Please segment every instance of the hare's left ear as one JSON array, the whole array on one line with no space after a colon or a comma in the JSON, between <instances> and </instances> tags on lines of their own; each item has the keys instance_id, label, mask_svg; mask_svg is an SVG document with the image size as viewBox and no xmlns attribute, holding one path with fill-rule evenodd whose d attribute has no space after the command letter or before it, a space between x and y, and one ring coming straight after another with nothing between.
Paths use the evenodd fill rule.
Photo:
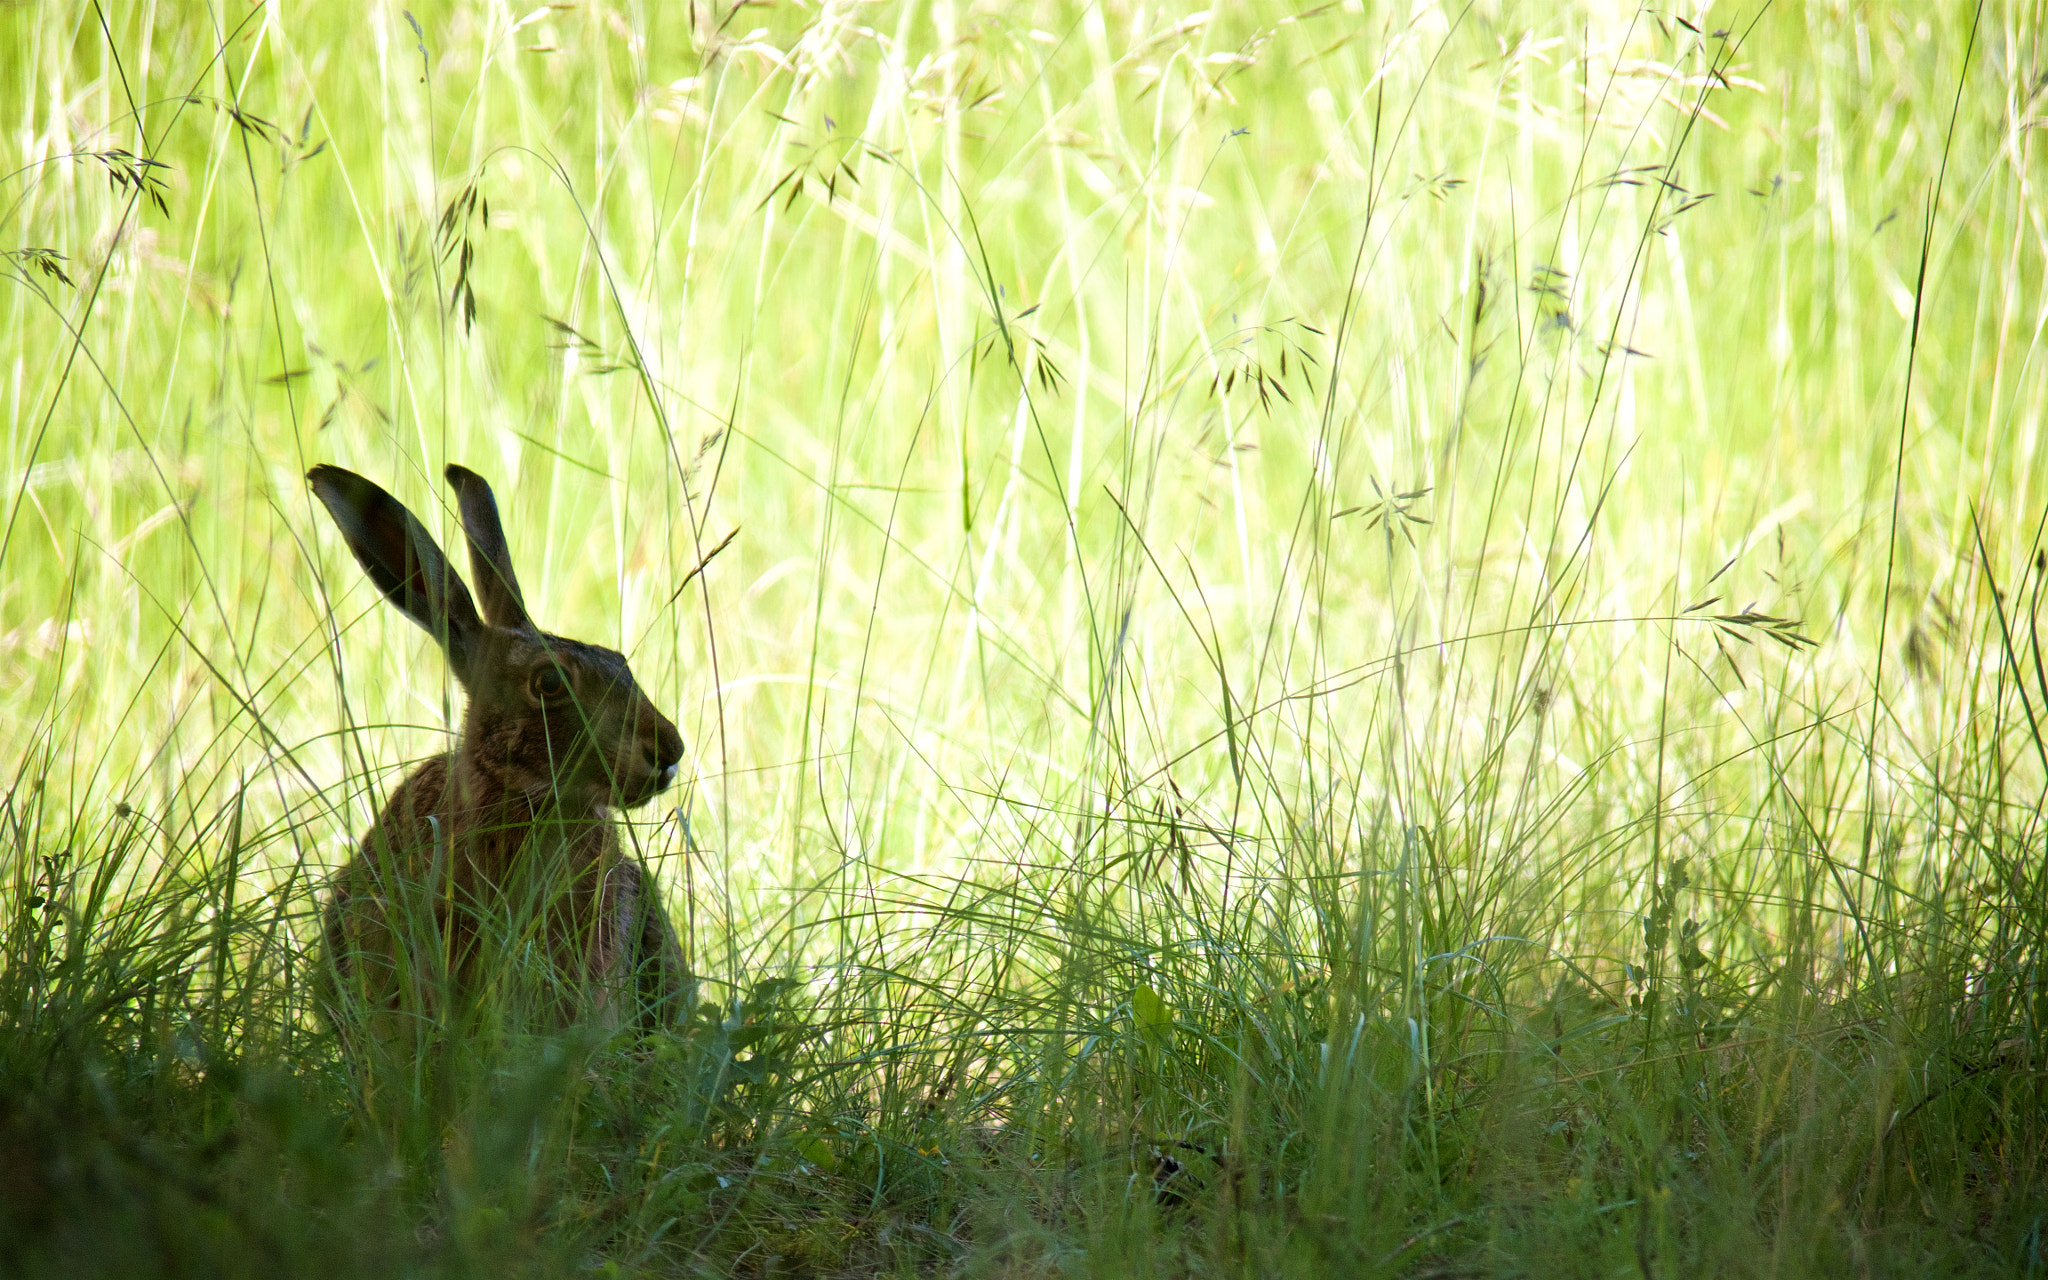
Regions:
<instances>
[{"instance_id":1,"label":"hare's left ear","mask_svg":"<svg viewBox=\"0 0 2048 1280\"><path fill-rule=\"evenodd\" d=\"M448 654L458 677L468 684L482 622L464 582L447 563L437 543L408 509L375 483L337 466L319 465L307 472L309 483L330 514L359 564L387 599L437 640Z\"/></svg>"},{"instance_id":2,"label":"hare's left ear","mask_svg":"<svg viewBox=\"0 0 2048 1280\"><path fill-rule=\"evenodd\" d=\"M457 492L460 514L471 557L472 576L484 619L494 626L530 632L536 630L526 609L509 553L493 492L483 477L458 465L449 465L445 472L446 479Z\"/></svg>"}]
</instances>

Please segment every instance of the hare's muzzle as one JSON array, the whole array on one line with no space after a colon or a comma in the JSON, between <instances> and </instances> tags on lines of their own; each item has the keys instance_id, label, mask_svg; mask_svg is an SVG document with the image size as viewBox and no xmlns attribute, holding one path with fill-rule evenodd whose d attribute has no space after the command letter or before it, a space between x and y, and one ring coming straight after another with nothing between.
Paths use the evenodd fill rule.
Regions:
<instances>
[{"instance_id":1,"label":"hare's muzzle","mask_svg":"<svg viewBox=\"0 0 2048 1280\"><path fill-rule=\"evenodd\" d=\"M640 766L642 781L638 788L628 788L627 803L635 805L646 802L675 783L683 753L682 738L673 723L649 706L643 706L638 741L640 759L635 763Z\"/></svg>"}]
</instances>

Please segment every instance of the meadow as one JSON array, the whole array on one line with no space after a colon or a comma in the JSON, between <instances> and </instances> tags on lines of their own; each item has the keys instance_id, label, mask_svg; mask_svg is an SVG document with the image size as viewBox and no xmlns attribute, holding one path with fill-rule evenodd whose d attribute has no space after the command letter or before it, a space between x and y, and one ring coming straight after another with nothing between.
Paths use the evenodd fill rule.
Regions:
<instances>
[{"instance_id":1,"label":"meadow","mask_svg":"<svg viewBox=\"0 0 2048 1280\"><path fill-rule=\"evenodd\" d=\"M2048 584L2047 19L2038 5L1841 4L1001 3L128 4L0 5L0 416L0 1274L27 1276L1931 1276L2048 1275L2048 673L2039 618ZM471 1020L365 1073L314 1008L323 892L408 766L450 749L462 699L435 644L378 598L306 487L315 463L355 469L458 538L440 469L460 462L496 485L529 603L552 630L619 648L687 742L681 786L622 822L659 881L701 987L682 1025L643 1036Z\"/></svg>"}]
</instances>

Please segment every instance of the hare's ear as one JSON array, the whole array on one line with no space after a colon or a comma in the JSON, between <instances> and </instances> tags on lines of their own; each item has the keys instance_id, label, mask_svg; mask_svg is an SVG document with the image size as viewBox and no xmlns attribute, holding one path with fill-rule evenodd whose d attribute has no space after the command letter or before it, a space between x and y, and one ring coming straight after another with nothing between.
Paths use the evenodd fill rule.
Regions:
<instances>
[{"instance_id":1,"label":"hare's ear","mask_svg":"<svg viewBox=\"0 0 2048 1280\"><path fill-rule=\"evenodd\" d=\"M448 482L457 492L460 512L484 616L493 626L529 631L535 630L526 609L511 559L492 489L481 476L458 465L449 465L444 473Z\"/></svg>"},{"instance_id":2,"label":"hare's ear","mask_svg":"<svg viewBox=\"0 0 2048 1280\"><path fill-rule=\"evenodd\" d=\"M405 506L372 481L339 467L320 464L306 473L312 489L329 511L355 558L389 601L438 640L462 676L482 625L467 587L449 565L433 537Z\"/></svg>"}]
</instances>

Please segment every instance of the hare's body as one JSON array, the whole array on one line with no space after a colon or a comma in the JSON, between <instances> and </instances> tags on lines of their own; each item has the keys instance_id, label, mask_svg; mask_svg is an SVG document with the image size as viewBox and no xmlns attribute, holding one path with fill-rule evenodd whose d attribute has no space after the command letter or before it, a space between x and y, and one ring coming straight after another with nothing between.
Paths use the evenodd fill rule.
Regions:
<instances>
[{"instance_id":1,"label":"hare's body","mask_svg":"<svg viewBox=\"0 0 2048 1280\"><path fill-rule=\"evenodd\" d=\"M526 616L489 489L479 477L451 466L484 610L480 618L465 586L412 515L373 483L334 467L318 467L308 475L362 566L393 603L439 638L470 698L458 749L421 765L401 783L335 883L324 921L332 986L324 1003L338 1024L363 1016L381 1036L401 1014L438 1019L448 996L473 996L496 984L495 964L545 958L550 1020L651 1024L679 1013L689 981L680 946L644 864L621 850L611 812L646 802L673 782L681 754L680 735L642 695L621 654L539 631Z\"/></svg>"},{"instance_id":2,"label":"hare's body","mask_svg":"<svg viewBox=\"0 0 2048 1280\"><path fill-rule=\"evenodd\" d=\"M558 999L554 1013L559 1022L585 1015L616 1026L651 1012L654 1000L674 1004L688 980L679 943L659 902L655 882L638 859L622 854L610 817L564 818L547 795L507 797L475 777L458 753L424 763L395 790L355 856L336 879L325 917L325 937L337 979L365 1011L385 1021L409 1004L434 1015L444 986L475 991L482 983L481 964L512 949L510 934L522 925L546 940L550 968L584 1000Z\"/></svg>"}]
</instances>

